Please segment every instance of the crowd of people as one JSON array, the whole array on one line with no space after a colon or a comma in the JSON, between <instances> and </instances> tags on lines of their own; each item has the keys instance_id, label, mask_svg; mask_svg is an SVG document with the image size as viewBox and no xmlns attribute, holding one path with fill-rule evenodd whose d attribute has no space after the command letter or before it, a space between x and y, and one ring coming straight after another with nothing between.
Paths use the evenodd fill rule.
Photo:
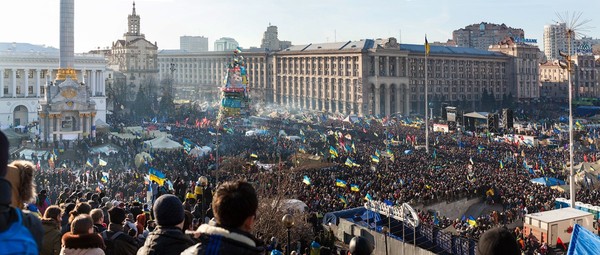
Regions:
<instances>
[{"instance_id":1,"label":"crowd of people","mask_svg":"<svg viewBox=\"0 0 600 255\"><path fill-rule=\"evenodd\" d=\"M68 249L89 249L114 254L178 254L189 247L187 255L208 249L201 244L214 242L211 233L244 239L232 243L259 246L266 240L257 240L248 226L257 210L250 202L236 202L236 208L249 210L234 223L225 226L219 219L225 212L215 211L220 189L228 187L229 181L243 179L252 184L252 192L261 196L272 196L276 191L284 190L283 197L298 199L306 203L308 212L314 215L360 206L367 200L385 201L395 205L406 203L417 206L470 197L482 197L489 203L501 204L503 209L477 217L474 222L467 219L452 219L435 212L419 210L421 222L443 228L451 226L462 236L477 239L487 230L506 225L523 218L525 214L553 209L556 198L569 196L561 191L529 182L533 178L543 176L565 179L564 162L568 161L568 150L495 141L489 133L461 132L431 134L429 151L424 149L424 130L399 119L373 119L353 123L317 117L314 122L292 121L285 118L260 121L259 128L269 131L258 135L246 136L247 124L230 120L221 126L193 124L186 119L172 123L143 123L145 130L159 129L168 131L172 139L181 142L184 138L198 145L210 145L214 149L209 155L193 156L184 150L168 151L156 150L143 144L145 131L132 140L108 134L86 139L73 146L87 148L109 143L119 149L107 155L92 154L87 150L78 150L76 157L69 157L68 153L56 150L43 156L32 155L31 162L19 161L25 155L10 155L25 168L36 169L33 182L39 191L32 201L15 205L39 214L44 231L43 254L68 253ZM523 251L543 250L544 245L515 230L514 238L520 238ZM576 200L588 203L599 202L600 192L592 189L580 189ZM159 169L169 180L160 185L148 178L148 168ZM218 167L235 158L248 162L234 169L225 170ZM174 248L166 250L155 244L163 236L171 236ZM135 157L142 152L149 152L151 158L136 166ZM595 153L576 153L576 161L583 161L585 157L596 158ZM310 248L310 240L304 240L303 245L293 251L300 254ZM200 188L199 176L208 176L208 186ZM81 238L89 238L90 247L79 247ZM209 219L214 218L226 231L210 225ZM248 254L259 254L265 251L244 247ZM228 228L245 230L242 235L233 234ZM307 156L319 163L305 166ZM270 248L269 252L292 248L279 246ZM297 135L300 140L286 139L287 135ZM160 208L180 208L173 211ZM111 249L124 249L115 253ZM100 160L108 162L100 166Z\"/></svg>"}]
</instances>

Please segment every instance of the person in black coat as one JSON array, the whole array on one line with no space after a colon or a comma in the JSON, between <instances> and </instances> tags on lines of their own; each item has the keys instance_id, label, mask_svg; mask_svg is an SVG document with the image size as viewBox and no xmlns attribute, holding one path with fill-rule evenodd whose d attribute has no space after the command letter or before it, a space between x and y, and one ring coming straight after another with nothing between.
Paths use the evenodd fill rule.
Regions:
<instances>
[{"instance_id":1,"label":"person in black coat","mask_svg":"<svg viewBox=\"0 0 600 255\"><path fill-rule=\"evenodd\" d=\"M191 238L184 233L183 230L185 215L183 206L179 198L174 195L168 194L159 197L155 203L153 209L157 226L153 231L149 233L144 244L137 253L139 255L164 254L179 254L190 246L194 244Z\"/></svg>"},{"instance_id":2,"label":"person in black coat","mask_svg":"<svg viewBox=\"0 0 600 255\"><path fill-rule=\"evenodd\" d=\"M234 181L221 184L215 193L212 205L213 211L215 215L215 222L201 225L196 231L192 233L194 237L199 239L200 243L185 250L182 254L186 255L205 254L210 251L213 254L224 254L253 255L264 254L265 250L264 244L250 234L254 226L255 219L258 206L258 200L256 192L252 185L244 181Z\"/></svg>"}]
</instances>

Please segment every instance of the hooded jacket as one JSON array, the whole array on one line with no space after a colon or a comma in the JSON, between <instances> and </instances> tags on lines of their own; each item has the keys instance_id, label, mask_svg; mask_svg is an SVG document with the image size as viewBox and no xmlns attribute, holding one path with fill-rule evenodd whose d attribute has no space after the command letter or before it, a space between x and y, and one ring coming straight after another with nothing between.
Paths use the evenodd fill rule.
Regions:
<instances>
[{"instance_id":1,"label":"hooded jacket","mask_svg":"<svg viewBox=\"0 0 600 255\"><path fill-rule=\"evenodd\" d=\"M40 252L41 255L58 255L61 250L61 236L60 227L57 221L52 219L42 219L42 226L44 231L43 242L42 248Z\"/></svg>"},{"instance_id":2,"label":"hooded jacket","mask_svg":"<svg viewBox=\"0 0 600 255\"><path fill-rule=\"evenodd\" d=\"M182 255L208 254L223 255L229 254L244 255L256 255L265 253L265 249L262 243L253 237L248 233L234 229L227 229L219 226L215 226L207 224L203 224L198 229L200 243L193 246L185 250Z\"/></svg>"},{"instance_id":3,"label":"hooded jacket","mask_svg":"<svg viewBox=\"0 0 600 255\"><path fill-rule=\"evenodd\" d=\"M177 227L173 227L157 226L154 231L149 233L144 244L140 249L137 254L139 255L150 254L173 254L179 255L186 249L194 244L192 240L189 236L185 235L183 231Z\"/></svg>"}]
</instances>

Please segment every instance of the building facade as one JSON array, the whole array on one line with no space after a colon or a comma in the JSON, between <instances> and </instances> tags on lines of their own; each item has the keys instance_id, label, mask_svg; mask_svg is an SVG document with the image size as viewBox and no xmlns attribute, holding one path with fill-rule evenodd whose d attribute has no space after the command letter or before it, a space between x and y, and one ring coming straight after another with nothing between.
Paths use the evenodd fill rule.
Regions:
<instances>
[{"instance_id":1,"label":"building facade","mask_svg":"<svg viewBox=\"0 0 600 255\"><path fill-rule=\"evenodd\" d=\"M180 50L191 52L207 52L208 50L208 38L203 36L180 36Z\"/></svg>"},{"instance_id":2,"label":"building facade","mask_svg":"<svg viewBox=\"0 0 600 255\"><path fill-rule=\"evenodd\" d=\"M525 36L523 29L509 27L504 24L495 24L483 22L478 24L473 24L457 30L453 30L453 40L456 46L461 47L475 48L482 50L487 50L490 45L495 45L499 43L507 37L518 38L524 38Z\"/></svg>"},{"instance_id":3,"label":"building facade","mask_svg":"<svg viewBox=\"0 0 600 255\"><path fill-rule=\"evenodd\" d=\"M151 87L158 86L158 64L157 56L158 48L156 43L152 43L146 39L144 34L141 33L140 26L140 16L136 14L135 3L133 5L132 14L128 15L128 32L124 34L124 38L113 43L108 57L109 67L112 71L122 73L125 77L125 84L113 84L116 86L125 86L129 92L127 99L129 101L134 101L135 97L141 86L149 86ZM154 88L149 90L156 91Z\"/></svg>"},{"instance_id":4,"label":"building facade","mask_svg":"<svg viewBox=\"0 0 600 255\"><path fill-rule=\"evenodd\" d=\"M567 53L568 49L566 27L566 23L557 23L557 24L544 25L544 54L548 60L556 60L560 58L559 51Z\"/></svg>"},{"instance_id":5,"label":"building facade","mask_svg":"<svg viewBox=\"0 0 600 255\"><path fill-rule=\"evenodd\" d=\"M252 99L299 109L336 113L366 115L382 115L424 113L425 107L425 66L424 45L398 44L394 37L383 40L369 40L303 45L297 45L278 52L246 52L240 53L247 59ZM474 110L480 103L484 90L493 95L498 102L515 90L512 71L513 57L505 54L468 48L432 46L428 62L428 90L430 101L446 102ZM221 86L226 64L233 55L229 52L223 54L218 52L193 54L161 52L159 56L160 76L165 77L171 73L170 67L174 64L173 78L176 84L185 84L215 88Z\"/></svg>"},{"instance_id":6,"label":"building facade","mask_svg":"<svg viewBox=\"0 0 600 255\"><path fill-rule=\"evenodd\" d=\"M540 65L540 96L544 99L550 101L559 101L564 102L568 100L568 71L562 68L558 65L558 61L550 61Z\"/></svg>"},{"instance_id":7,"label":"building facade","mask_svg":"<svg viewBox=\"0 0 600 255\"><path fill-rule=\"evenodd\" d=\"M512 93L517 100L522 101L529 101L537 99L540 97L539 78L539 54L540 52L539 47L510 41L508 43L501 45L494 45L490 46L489 51L498 52L511 56L512 62L511 67L508 71L507 75L510 77L509 82L513 83L515 89Z\"/></svg>"},{"instance_id":8,"label":"building facade","mask_svg":"<svg viewBox=\"0 0 600 255\"><path fill-rule=\"evenodd\" d=\"M598 75L600 71L600 66L596 61L594 56L590 54L584 55L575 55L572 59L574 63L573 78L572 76L575 95L576 98L583 97L600 97L599 83L599 79Z\"/></svg>"},{"instance_id":9,"label":"building facade","mask_svg":"<svg viewBox=\"0 0 600 255\"><path fill-rule=\"evenodd\" d=\"M222 37L214 42L214 51L232 51L236 49L239 45L237 41L235 39L227 37Z\"/></svg>"},{"instance_id":10,"label":"building facade","mask_svg":"<svg viewBox=\"0 0 600 255\"><path fill-rule=\"evenodd\" d=\"M38 110L40 106L40 101L44 101L47 93L47 85L52 85L59 69L59 49L42 46L20 43L0 43L0 124L1 128L23 126L39 121ZM96 114L93 121L106 121L106 106L105 83L106 61L102 55L86 54L75 54L73 67L78 81L86 85L90 99L96 104Z\"/></svg>"}]
</instances>

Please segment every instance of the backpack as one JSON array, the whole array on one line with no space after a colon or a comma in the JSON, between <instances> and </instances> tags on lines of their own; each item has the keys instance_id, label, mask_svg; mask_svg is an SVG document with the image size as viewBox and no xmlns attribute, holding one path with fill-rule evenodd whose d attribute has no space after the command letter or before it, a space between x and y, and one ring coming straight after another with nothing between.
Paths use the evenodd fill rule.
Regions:
<instances>
[{"instance_id":1,"label":"backpack","mask_svg":"<svg viewBox=\"0 0 600 255\"><path fill-rule=\"evenodd\" d=\"M0 255L17 254L26 254L26 255L39 253L38 246L32 234L28 228L23 224L23 217L22 212L19 208L14 208L18 216L18 220L12 223L8 229L0 234L0 246L3 249L0 249Z\"/></svg>"},{"instance_id":2,"label":"backpack","mask_svg":"<svg viewBox=\"0 0 600 255\"><path fill-rule=\"evenodd\" d=\"M125 233L121 231L113 233L111 237L109 239L108 234L106 229L102 234L101 234L106 246L105 253L106 255L110 255L114 254L114 241L121 235Z\"/></svg>"}]
</instances>

